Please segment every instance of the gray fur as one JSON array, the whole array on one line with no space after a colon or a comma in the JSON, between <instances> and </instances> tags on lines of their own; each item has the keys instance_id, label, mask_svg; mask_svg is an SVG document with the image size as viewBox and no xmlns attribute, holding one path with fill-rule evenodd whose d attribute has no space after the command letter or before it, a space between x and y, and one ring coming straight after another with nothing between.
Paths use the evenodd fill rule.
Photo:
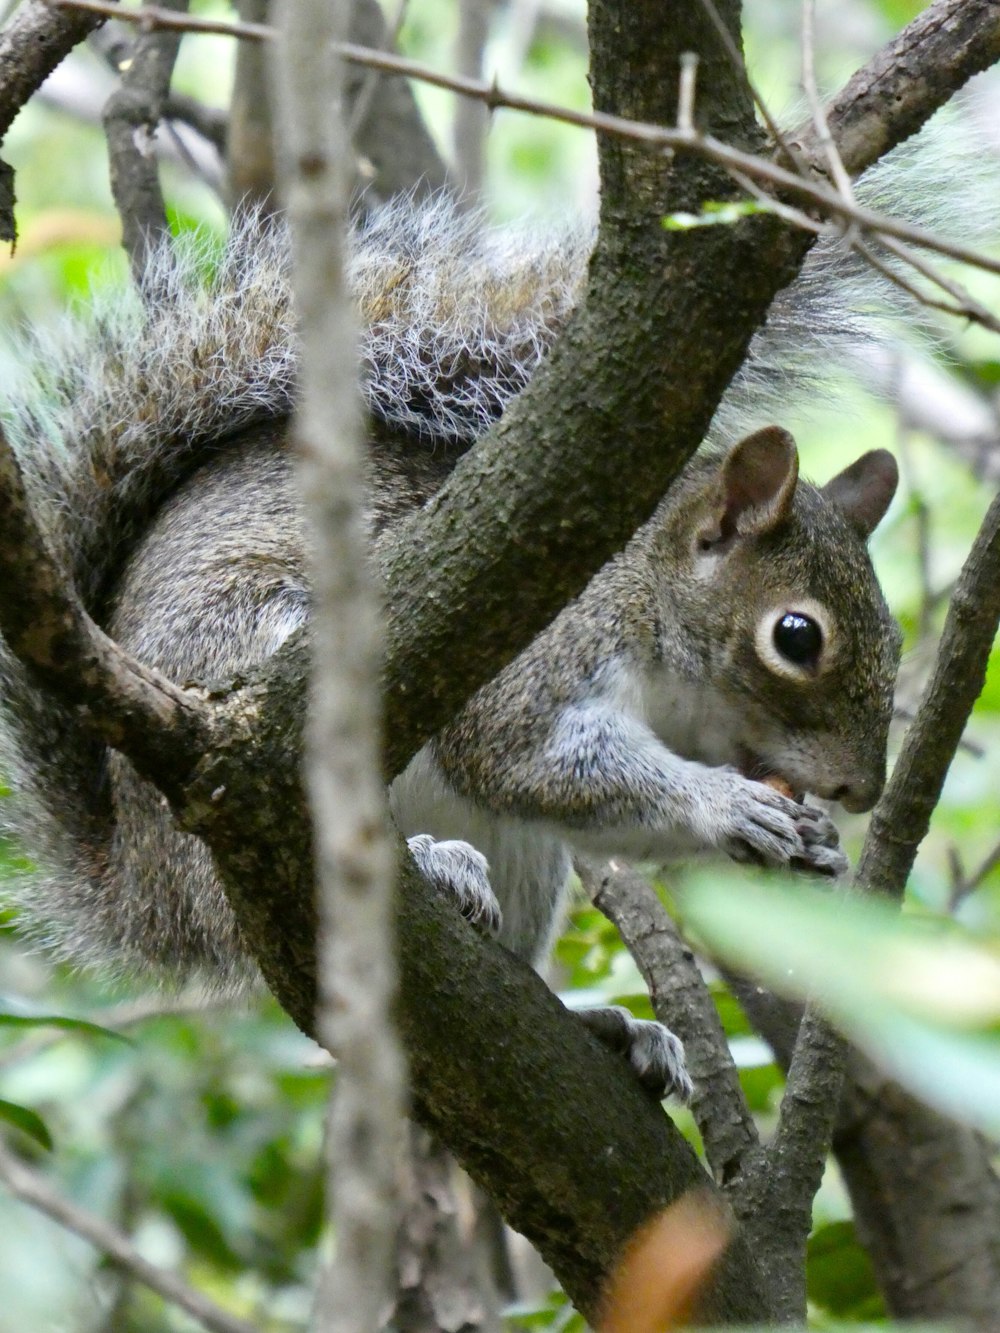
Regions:
<instances>
[{"instance_id":1,"label":"gray fur","mask_svg":"<svg viewBox=\"0 0 1000 1333\"><path fill-rule=\"evenodd\" d=\"M285 420L294 394L296 359L283 234L245 217L220 256L191 238L148 286L164 294L154 310L121 293L101 300L87 316L20 349L24 381L10 390L4 417L45 532L88 607L126 647L178 680L231 676L263 660L308 614L298 507L284 451ZM655 803L673 783L676 804L730 811L718 826L683 829L671 812L673 848L707 844L832 870L838 855L823 817L718 767L733 762L721 741L702 754L655 717L690 693L691 708L713 714L700 674L729 635L724 625L684 621L687 574L659 556L679 512L668 505L661 517L534 646L419 759L392 793L405 833L468 840L487 857L503 916L501 937L526 956L538 956L558 919L573 839L592 846L607 819L631 850L660 854L670 840L652 832ZM431 495L454 461L526 383L565 321L583 281L588 229L574 226L544 240L524 231L495 233L442 199L392 205L359 228L349 267L362 324L362 382L374 429L373 528ZM15 790L2 816L40 866L20 892L30 927L65 956L118 970L199 968L226 986L250 972L204 846L173 828L159 794L137 780L126 762L89 741L0 645L0 766ZM868 314L852 311L855 275L825 243L817 247L800 282L780 297L720 415L718 434L731 434L735 418L766 414L877 332ZM831 768L860 760L841 735L798 727L772 698L758 721L785 736L788 762L821 789ZM844 685L860 708L873 690L884 706L886 664L862 661L861 634L853 653L868 674ZM853 587L865 601L858 627L886 633L884 611L867 572ZM648 655L658 624L671 644L667 699ZM595 745L606 761L595 782L571 783ZM839 550L840 532L820 513L822 564ZM631 763L647 803L641 816L622 773ZM811 494L802 487L801 525L809 536ZM529 685L545 708L521 706ZM863 558L851 547L849 575ZM696 465L688 484L705 482Z\"/></svg>"}]
</instances>

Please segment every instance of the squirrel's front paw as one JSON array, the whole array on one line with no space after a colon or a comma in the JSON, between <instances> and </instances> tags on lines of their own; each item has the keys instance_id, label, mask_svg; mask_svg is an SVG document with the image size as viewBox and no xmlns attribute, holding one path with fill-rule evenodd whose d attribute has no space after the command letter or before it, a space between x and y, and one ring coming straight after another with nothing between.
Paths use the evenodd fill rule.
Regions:
<instances>
[{"instance_id":1,"label":"squirrel's front paw","mask_svg":"<svg viewBox=\"0 0 1000 1333\"><path fill-rule=\"evenodd\" d=\"M833 877L846 873L849 864L839 845L837 828L824 812L783 795L764 783L745 778L734 771L725 770L723 807L725 831L723 847L734 860L757 862L778 867L788 867Z\"/></svg>"},{"instance_id":2,"label":"squirrel's front paw","mask_svg":"<svg viewBox=\"0 0 1000 1333\"><path fill-rule=\"evenodd\" d=\"M643 1086L659 1098L673 1096L686 1104L693 1096L693 1085L686 1067L683 1045L678 1037L664 1025L656 1021L637 1019L627 1010L619 1005L580 1010L579 1016L602 1042L627 1058Z\"/></svg>"},{"instance_id":3,"label":"squirrel's front paw","mask_svg":"<svg viewBox=\"0 0 1000 1333\"><path fill-rule=\"evenodd\" d=\"M494 935L500 932L502 921L501 908L490 883L486 858L468 843L460 840L435 840L430 834L420 834L407 839L407 846L424 878L456 899L460 910L467 920Z\"/></svg>"}]
</instances>

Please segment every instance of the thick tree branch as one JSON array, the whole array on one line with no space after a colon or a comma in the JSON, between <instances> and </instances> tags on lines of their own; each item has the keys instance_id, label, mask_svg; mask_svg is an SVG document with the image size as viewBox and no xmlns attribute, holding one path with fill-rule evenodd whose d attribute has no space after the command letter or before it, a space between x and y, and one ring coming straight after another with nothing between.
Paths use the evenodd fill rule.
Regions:
<instances>
[{"instance_id":1,"label":"thick tree branch","mask_svg":"<svg viewBox=\"0 0 1000 1333\"><path fill-rule=\"evenodd\" d=\"M936 0L847 82L828 110L829 123L841 158L852 176L859 175L895 145L916 133L928 118L928 109L942 105L970 78L1000 60L1000 3L996 0ZM804 149L815 161L816 151L814 137L807 132L800 140Z\"/></svg>"},{"instance_id":2,"label":"thick tree branch","mask_svg":"<svg viewBox=\"0 0 1000 1333\"><path fill-rule=\"evenodd\" d=\"M25 0L0 32L0 139L4 138L15 117L32 95L71 50L91 32L105 22L106 15L70 11L55 14L44 0ZM0 241L15 244L17 236L14 209L13 171L6 162L0 161Z\"/></svg>"}]
</instances>

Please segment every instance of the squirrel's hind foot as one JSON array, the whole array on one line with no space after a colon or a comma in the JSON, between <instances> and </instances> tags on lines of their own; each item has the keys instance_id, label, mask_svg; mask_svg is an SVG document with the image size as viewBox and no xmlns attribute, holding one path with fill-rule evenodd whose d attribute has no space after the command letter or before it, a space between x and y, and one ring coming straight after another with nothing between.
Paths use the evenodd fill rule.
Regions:
<instances>
[{"instance_id":1,"label":"squirrel's hind foot","mask_svg":"<svg viewBox=\"0 0 1000 1333\"><path fill-rule=\"evenodd\" d=\"M618 1006L603 1006L580 1011L579 1016L602 1042L626 1057L643 1086L660 1099L672 1096L686 1105L693 1095L693 1083L686 1067L683 1043L673 1032L658 1021L637 1019L625 1008Z\"/></svg>"},{"instance_id":2,"label":"squirrel's hind foot","mask_svg":"<svg viewBox=\"0 0 1000 1333\"><path fill-rule=\"evenodd\" d=\"M493 935L499 934L502 923L501 908L489 880L489 868L485 857L467 842L459 840L437 840L428 834L419 834L408 839L407 846L424 878L455 898L462 913L470 923Z\"/></svg>"}]
</instances>

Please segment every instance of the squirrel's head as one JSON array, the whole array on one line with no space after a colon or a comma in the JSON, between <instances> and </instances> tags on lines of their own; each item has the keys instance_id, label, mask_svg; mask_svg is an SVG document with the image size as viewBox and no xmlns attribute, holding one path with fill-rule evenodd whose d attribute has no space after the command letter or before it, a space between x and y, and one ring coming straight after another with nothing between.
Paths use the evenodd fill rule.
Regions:
<instances>
[{"instance_id":1,"label":"squirrel's head","mask_svg":"<svg viewBox=\"0 0 1000 1333\"><path fill-rule=\"evenodd\" d=\"M780 776L794 790L842 802L851 811L870 809L884 786L886 748L901 641L873 571L865 544L893 498L898 476L894 459L886 451L870 451L820 489L798 479L798 451L789 433L770 426L742 440L722 460L696 468L692 489L671 505L672 551L684 550L672 573L673 615L681 618L707 673L707 693L701 696L709 730L733 739L734 751L705 759L734 763L750 777ZM720 725L710 724L714 709Z\"/></svg>"}]
</instances>

